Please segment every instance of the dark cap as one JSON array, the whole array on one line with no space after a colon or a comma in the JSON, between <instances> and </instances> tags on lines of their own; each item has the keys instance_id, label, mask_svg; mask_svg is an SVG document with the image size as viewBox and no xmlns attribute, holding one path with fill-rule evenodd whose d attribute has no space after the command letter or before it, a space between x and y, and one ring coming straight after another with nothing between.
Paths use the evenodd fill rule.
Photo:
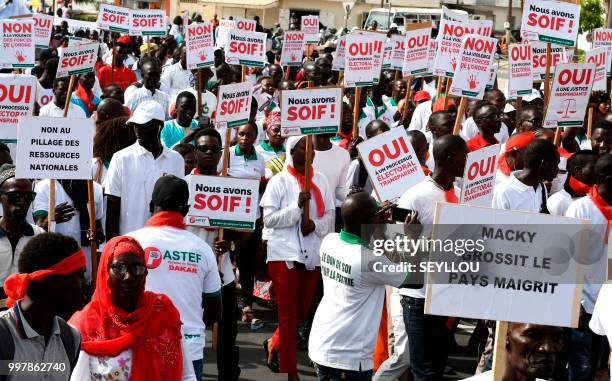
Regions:
<instances>
[{"instance_id":1,"label":"dark cap","mask_svg":"<svg viewBox=\"0 0 612 381\"><path fill-rule=\"evenodd\" d=\"M189 189L186 181L173 175L164 175L157 180L154 187L151 202L153 206L161 207L167 209L171 209L188 204L189 196Z\"/></svg>"}]
</instances>

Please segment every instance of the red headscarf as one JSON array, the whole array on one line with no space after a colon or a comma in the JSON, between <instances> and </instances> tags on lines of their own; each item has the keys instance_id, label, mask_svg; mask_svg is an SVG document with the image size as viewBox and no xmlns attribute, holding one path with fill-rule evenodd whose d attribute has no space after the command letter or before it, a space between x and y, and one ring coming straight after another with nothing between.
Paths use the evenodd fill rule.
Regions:
<instances>
[{"instance_id":1,"label":"red headscarf","mask_svg":"<svg viewBox=\"0 0 612 381\"><path fill-rule=\"evenodd\" d=\"M40 281L51 275L67 275L85 267L86 263L85 255L82 249L79 250L55 264L46 269L35 271L31 273L18 273L10 275L4 282L3 287L6 294L9 298L7 302L7 307L11 307L15 301L22 299L25 295L30 281Z\"/></svg>"},{"instance_id":2,"label":"red headscarf","mask_svg":"<svg viewBox=\"0 0 612 381\"><path fill-rule=\"evenodd\" d=\"M109 241L104 248L100 261L95 292L90 303L70 318L70 323L78 329L82 336L82 348L88 355L115 357L126 350L132 349L132 365L131 380L164 381L180 381L182 377L181 323L179 313L167 296L143 290L138 300L136 309L132 312L126 312L113 304L109 284L109 267L114 258L125 253L135 253L145 261L145 254L139 243L131 237L119 236Z\"/></svg>"},{"instance_id":3,"label":"red headscarf","mask_svg":"<svg viewBox=\"0 0 612 381\"><path fill-rule=\"evenodd\" d=\"M92 91L87 91L84 87L79 84L77 84L75 91L75 93L86 105L89 111L89 115L94 112L95 106L93 103L94 95Z\"/></svg>"},{"instance_id":4,"label":"red headscarf","mask_svg":"<svg viewBox=\"0 0 612 381\"><path fill-rule=\"evenodd\" d=\"M523 148L527 146L531 141L535 140L535 134L530 131L516 134L511 136L506 143L503 153L499 156L498 161L498 168L501 172L507 176L509 176L512 171L506 160L506 153L507 153L513 150L518 150Z\"/></svg>"}]
</instances>

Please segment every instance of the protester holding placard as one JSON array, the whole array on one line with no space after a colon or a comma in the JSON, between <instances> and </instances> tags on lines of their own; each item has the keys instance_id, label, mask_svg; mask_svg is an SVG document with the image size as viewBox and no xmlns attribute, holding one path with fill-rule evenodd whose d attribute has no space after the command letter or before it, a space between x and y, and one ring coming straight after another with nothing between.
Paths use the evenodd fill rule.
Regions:
<instances>
[{"instance_id":1,"label":"protester holding placard","mask_svg":"<svg viewBox=\"0 0 612 381\"><path fill-rule=\"evenodd\" d=\"M305 181L304 174L306 166L312 164L306 162L306 137L291 137L287 143L288 154L283 171L271 179L259 205L264 208L264 226L267 231L267 253L268 271L275 286L279 315L279 325L272 338L266 341L265 346L268 366L282 373L287 373L290 381L298 380L296 357L296 338L297 324L303 320L308 312L317 282L320 264L319 247L324 236L329 230L333 219L335 207L333 195L329 189L325 178L322 174L310 172L312 177L309 194L304 191ZM305 204L308 199L310 220L304 221L301 209Z\"/></svg>"},{"instance_id":2,"label":"protester holding placard","mask_svg":"<svg viewBox=\"0 0 612 381\"><path fill-rule=\"evenodd\" d=\"M101 100L100 98L95 95L92 90L95 83L95 75L93 71L92 72L84 73L79 75L77 84L71 97L71 102L80 107L85 113L86 117L90 117L97 107Z\"/></svg>"},{"instance_id":3,"label":"protester holding placard","mask_svg":"<svg viewBox=\"0 0 612 381\"><path fill-rule=\"evenodd\" d=\"M188 87L182 89L172 98L170 98L170 114L176 106L176 96L181 93L186 91L192 93L197 101L198 91L198 81L201 81L201 105L202 109L201 112L196 108L195 118L199 118L200 115L206 118L212 118L217 106L217 98L215 94L208 90L209 82L214 75L212 70L207 67L195 70L193 70Z\"/></svg>"},{"instance_id":4,"label":"protester holding placard","mask_svg":"<svg viewBox=\"0 0 612 381\"><path fill-rule=\"evenodd\" d=\"M503 182L495 187L493 196L492 207L494 208L518 211L528 211L536 213L544 213L549 214L546 207L547 193L546 189L544 185L544 181L552 181L559 171L558 167L560 158L557 148L554 144L546 140L540 139L536 139L530 143L524 150L523 157L523 170L512 172L507 181Z\"/></svg>"},{"instance_id":5,"label":"protester holding placard","mask_svg":"<svg viewBox=\"0 0 612 381\"><path fill-rule=\"evenodd\" d=\"M39 116L54 117L60 118L64 116L64 109L66 102L70 79L68 76L63 78L56 78L53 83L53 101L44 106L40 109ZM69 104L67 116L74 118L86 118L86 115L82 108L71 102Z\"/></svg>"},{"instance_id":6,"label":"protester holding placard","mask_svg":"<svg viewBox=\"0 0 612 381\"><path fill-rule=\"evenodd\" d=\"M501 112L504 110L506 101L504 93L499 88L484 92L483 100L492 104ZM464 122L460 134L466 141L476 136L479 131L473 117L469 117ZM500 143L505 143L509 137L509 128L502 122L499 130L494 135L495 139Z\"/></svg>"},{"instance_id":7,"label":"protester holding placard","mask_svg":"<svg viewBox=\"0 0 612 381\"><path fill-rule=\"evenodd\" d=\"M36 102L38 106L38 110L44 106L52 101L53 97L53 83L56 76L57 69L59 64L59 57L52 57L47 60L44 67L44 70L37 83L36 94Z\"/></svg>"},{"instance_id":8,"label":"protester holding placard","mask_svg":"<svg viewBox=\"0 0 612 381\"><path fill-rule=\"evenodd\" d=\"M224 240L218 240L218 230L188 225L187 230L195 234L213 248L220 264L221 280L222 313L218 323L217 352L217 367L219 381L232 380L237 380L240 370L238 363L238 347L236 346L237 326L236 318L238 310L235 277L230 256L230 249L235 248L235 241L241 234L230 230L224 231ZM190 178L195 175L218 176L217 170L222 153L222 145L221 136L217 130L210 128L205 128L195 134L197 165L191 174L185 177L186 182L190 182Z\"/></svg>"},{"instance_id":9,"label":"protester holding placard","mask_svg":"<svg viewBox=\"0 0 612 381\"><path fill-rule=\"evenodd\" d=\"M457 177L463 176L468 150L464 140L457 135L446 135L439 138L434 142L433 155L436 164L432 174L428 176L420 183L409 189L399 200L397 207L417 212L418 221L424 226L421 235L431 237L436 202L458 203L458 195L460 190L455 188L453 184ZM399 293L403 296L402 303L404 310L404 321L408 337L408 348L410 355L411 372L415 381L435 379L442 379L448 353L448 336L446 326L446 317L431 315L424 315L425 295L425 288L417 290L401 289Z\"/></svg>"},{"instance_id":10,"label":"protester holding placard","mask_svg":"<svg viewBox=\"0 0 612 381\"><path fill-rule=\"evenodd\" d=\"M575 199L586 196L591 187L594 185L596 175L594 171L595 164L599 156L594 151L588 150L582 150L573 154L567 161L566 167L568 174L566 180L563 185L563 188L550 196L547 201L547 205L549 212L553 215L565 215L566 210Z\"/></svg>"},{"instance_id":11,"label":"protester holding placard","mask_svg":"<svg viewBox=\"0 0 612 381\"><path fill-rule=\"evenodd\" d=\"M164 122L165 114L161 105L154 101L146 101L141 103L127 122L127 128L134 128L137 141L132 145L114 154L110 163L104 187L107 198L106 227L106 234L108 238L133 231L142 227L150 216L148 207L155 181L164 174L173 174L177 176L182 176L184 172L184 163L181 156L163 145L159 137Z\"/></svg>"},{"instance_id":12,"label":"protester holding placard","mask_svg":"<svg viewBox=\"0 0 612 381\"><path fill-rule=\"evenodd\" d=\"M186 351L183 355L192 361L197 381L202 378L206 323L210 325L219 320L221 313L221 285L216 260L211 248L202 240L187 230L183 219L189 210L189 193L188 184L183 180L171 175L159 177L155 185L151 202L152 216L147 222L144 228L132 232L128 235L135 238L145 250L148 272L145 288L150 291L166 294L178 309L183 324L182 329Z\"/></svg>"}]
</instances>

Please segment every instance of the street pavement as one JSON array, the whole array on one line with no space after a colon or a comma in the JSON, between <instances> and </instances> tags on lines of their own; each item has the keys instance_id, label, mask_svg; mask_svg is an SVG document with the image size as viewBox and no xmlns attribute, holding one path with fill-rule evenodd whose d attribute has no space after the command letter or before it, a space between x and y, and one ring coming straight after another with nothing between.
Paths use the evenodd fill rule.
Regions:
<instances>
[{"instance_id":1,"label":"street pavement","mask_svg":"<svg viewBox=\"0 0 612 381\"><path fill-rule=\"evenodd\" d=\"M242 370L239 380L250 381L267 381L286 380L286 375L272 373L265 365L262 343L265 339L269 338L276 327L277 323L276 313L267 308L254 305L256 317L262 320L266 323L263 329L254 332L250 330L250 326L242 322L238 322L238 331L237 344L240 349L240 356L239 363ZM465 354L465 346L474 327L474 321L462 321L457 330L455 337L459 348L451 352L447 365L444 380L459 380L473 375L476 364L476 357ZM216 355L211 349L210 341L212 336L212 330L207 330L207 343L205 351L204 380L209 381L217 380ZM298 370L302 381L317 381L316 375L305 350L301 348L298 352Z\"/></svg>"}]
</instances>

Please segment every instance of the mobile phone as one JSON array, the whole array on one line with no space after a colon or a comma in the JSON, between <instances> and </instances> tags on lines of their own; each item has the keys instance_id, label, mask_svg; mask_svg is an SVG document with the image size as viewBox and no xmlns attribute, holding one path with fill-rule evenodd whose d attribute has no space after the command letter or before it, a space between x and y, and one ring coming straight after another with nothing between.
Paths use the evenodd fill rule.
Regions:
<instances>
[{"instance_id":1,"label":"mobile phone","mask_svg":"<svg viewBox=\"0 0 612 381\"><path fill-rule=\"evenodd\" d=\"M408 214L412 212L412 210L396 207L394 209L393 207L391 219L394 221L404 223Z\"/></svg>"}]
</instances>

